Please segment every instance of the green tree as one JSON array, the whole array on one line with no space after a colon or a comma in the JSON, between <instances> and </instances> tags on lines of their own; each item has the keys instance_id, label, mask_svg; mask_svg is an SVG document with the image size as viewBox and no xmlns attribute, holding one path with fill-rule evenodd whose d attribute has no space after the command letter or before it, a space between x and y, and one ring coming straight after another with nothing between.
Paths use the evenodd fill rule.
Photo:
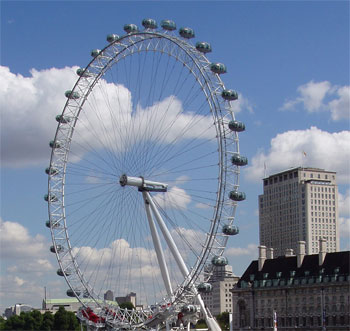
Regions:
<instances>
[{"instance_id":1,"label":"green tree","mask_svg":"<svg viewBox=\"0 0 350 331\"><path fill-rule=\"evenodd\" d=\"M67 312L63 306L60 306L58 311L55 313L54 318L54 330L68 330L69 323L68 318Z\"/></svg>"},{"instance_id":2,"label":"green tree","mask_svg":"<svg viewBox=\"0 0 350 331\"><path fill-rule=\"evenodd\" d=\"M125 302L123 303L122 303L118 306L122 309L126 309L125 308L129 310L131 310L135 308L133 304L130 302Z\"/></svg>"},{"instance_id":3,"label":"green tree","mask_svg":"<svg viewBox=\"0 0 350 331\"><path fill-rule=\"evenodd\" d=\"M202 329L207 328L207 325L204 319L200 319L200 321L199 319L195 327L197 329Z\"/></svg>"},{"instance_id":4,"label":"green tree","mask_svg":"<svg viewBox=\"0 0 350 331\"><path fill-rule=\"evenodd\" d=\"M224 312L220 314L216 317L216 318L220 326L223 330L225 330L229 329L229 314L228 312Z\"/></svg>"},{"instance_id":5,"label":"green tree","mask_svg":"<svg viewBox=\"0 0 350 331\"><path fill-rule=\"evenodd\" d=\"M23 330L25 324L23 316L24 313L23 312L20 316L16 315L14 315L7 319L7 320L5 323L5 330Z\"/></svg>"},{"instance_id":6,"label":"green tree","mask_svg":"<svg viewBox=\"0 0 350 331\"><path fill-rule=\"evenodd\" d=\"M68 324L68 329L66 330L76 330L79 326L79 322L76 316L73 312L67 312Z\"/></svg>"},{"instance_id":7,"label":"green tree","mask_svg":"<svg viewBox=\"0 0 350 331\"><path fill-rule=\"evenodd\" d=\"M50 312L48 311L43 314L42 324L41 322L40 330L46 331L50 331L53 330L54 322L54 315Z\"/></svg>"},{"instance_id":8,"label":"green tree","mask_svg":"<svg viewBox=\"0 0 350 331\"><path fill-rule=\"evenodd\" d=\"M6 320L2 317L0 315L0 330L6 330L5 327Z\"/></svg>"}]
</instances>

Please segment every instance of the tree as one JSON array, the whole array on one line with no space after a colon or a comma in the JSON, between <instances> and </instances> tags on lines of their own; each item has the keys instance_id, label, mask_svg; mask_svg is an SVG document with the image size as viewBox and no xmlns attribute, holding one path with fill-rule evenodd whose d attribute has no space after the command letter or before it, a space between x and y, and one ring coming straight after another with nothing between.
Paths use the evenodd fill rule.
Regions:
<instances>
[{"instance_id":1,"label":"tree","mask_svg":"<svg viewBox=\"0 0 350 331\"><path fill-rule=\"evenodd\" d=\"M5 327L6 320L2 317L0 315L0 330L6 330Z\"/></svg>"},{"instance_id":2,"label":"tree","mask_svg":"<svg viewBox=\"0 0 350 331\"><path fill-rule=\"evenodd\" d=\"M54 317L52 313L48 311L43 314L42 324L41 322L40 330L46 331L50 331L53 330L54 322Z\"/></svg>"},{"instance_id":3,"label":"tree","mask_svg":"<svg viewBox=\"0 0 350 331\"><path fill-rule=\"evenodd\" d=\"M69 323L65 308L62 306L60 306L58 311L55 313L54 318L54 330L68 330Z\"/></svg>"},{"instance_id":4,"label":"tree","mask_svg":"<svg viewBox=\"0 0 350 331\"><path fill-rule=\"evenodd\" d=\"M129 310L135 309L134 305L130 302L125 302L123 303L122 303L118 306L122 309L126 309L125 308Z\"/></svg>"},{"instance_id":5,"label":"tree","mask_svg":"<svg viewBox=\"0 0 350 331\"><path fill-rule=\"evenodd\" d=\"M229 329L229 314L228 312L224 312L220 314L216 317L216 318L219 324L222 329Z\"/></svg>"}]
</instances>

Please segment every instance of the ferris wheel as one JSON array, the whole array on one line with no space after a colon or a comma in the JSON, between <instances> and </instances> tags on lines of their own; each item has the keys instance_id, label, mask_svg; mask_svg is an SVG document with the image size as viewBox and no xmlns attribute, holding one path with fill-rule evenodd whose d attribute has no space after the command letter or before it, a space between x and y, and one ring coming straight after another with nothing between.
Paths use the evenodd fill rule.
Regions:
<instances>
[{"instance_id":1,"label":"ferris wheel","mask_svg":"<svg viewBox=\"0 0 350 331\"><path fill-rule=\"evenodd\" d=\"M140 30L134 23L124 25L125 35L107 35L108 46L100 50L96 49L91 52L92 60L86 67L77 69L77 80L73 88L65 93L67 100L62 113L56 117L58 124L54 139L50 144L52 150L48 174L48 193L44 198L48 202L49 218L46 224L50 229L53 243L50 249L56 256L59 264L58 275L64 277L68 285L67 295L78 299L83 304L78 316L93 328L128 329L151 329L193 321L201 310L211 330L220 330L201 298L201 293L211 291L210 277L214 268L227 265L224 250L229 237L238 233L238 227L234 224L237 202L245 199L245 194L239 191L239 168L247 164L247 159L240 155L238 133L245 130L244 124L235 119L233 104L238 97L237 91L225 88L220 76L226 72L225 64L208 60L207 55L212 49L208 42L191 43L196 33L190 28L180 28L177 35L176 24L170 20L162 20L159 29L154 19L144 19ZM118 297L138 295L135 309L122 309L118 303Z\"/></svg>"}]
</instances>

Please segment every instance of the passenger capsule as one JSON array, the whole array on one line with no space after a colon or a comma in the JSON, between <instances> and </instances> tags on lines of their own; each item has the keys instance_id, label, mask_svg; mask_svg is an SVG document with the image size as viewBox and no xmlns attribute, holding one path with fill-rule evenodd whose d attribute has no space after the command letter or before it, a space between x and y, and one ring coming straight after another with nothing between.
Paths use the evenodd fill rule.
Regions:
<instances>
[{"instance_id":1,"label":"passenger capsule","mask_svg":"<svg viewBox=\"0 0 350 331\"><path fill-rule=\"evenodd\" d=\"M48 220L48 221L45 222L46 227L50 228L50 227L54 228L58 228L59 227L59 223L58 222L54 223L53 223Z\"/></svg>"},{"instance_id":2,"label":"passenger capsule","mask_svg":"<svg viewBox=\"0 0 350 331\"><path fill-rule=\"evenodd\" d=\"M248 160L247 157L242 156L238 154L234 154L231 159L232 164L239 166L244 166L248 164Z\"/></svg>"},{"instance_id":3,"label":"passenger capsule","mask_svg":"<svg viewBox=\"0 0 350 331\"><path fill-rule=\"evenodd\" d=\"M237 235L239 232L239 228L235 225L224 225L222 230L224 234L229 235Z\"/></svg>"},{"instance_id":4,"label":"passenger capsule","mask_svg":"<svg viewBox=\"0 0 350 331\"><path fill-rule=\"evenodd\" d=\"M51 167L47 167L45 170L45 173L48 175L54 176L54 175L58 174L59 171L55 168Z\"/></svg>"},{"instance_id":5,"label":"passenger capsule","mask_svg":"<svg viewBox=\"0 0 350 331\"><path fill-rule=\"evenodd\" d=\"M227 72L226 67L224 64L220 63L212 63L210 66L211 71L217 74L223 74Z\"/></svg>"},{"instance_id":6,"label":"passenger capsule","mask_svg":"<svg viewBox=\"0 0 350 331\"><path fill-rule=\"evenodd\" d=\"M204 283L200 283L197 287L198 292L203 293L208 293L212 292L213 287L212 286L210 283L206 283L202 282Z\"/></svg>"},{"instance_id":7,"label":"passenger capsule","mask_svg":"<svg viewBox=\"0 0 350 331\"><path fill-rule=\"evenodd\" d=\"M241 132L245 130L245 124L241 122L237 121L230 121L228 125L230 130L233 131L237 132Z\"/></svg>"},{"instance_id":8,"label":"passenger capsule","mask_svg":"<svg viewBox=\"0 0 350 331\"><path fill-rule=\"evenodd\" d=\"M110 43L114 42L119 39L119 35L115 34L108 34L106 38L106 40Z\"/></svg>"},{"instance_id":9,"label":"passenger capsule","mask_svg":"<svg viewBox=\"0 0 350 331\"><path fill-rule=\"evenodd\" d=\"M91 77L92 75L87 69L83 68L78 68L76 71L77 75L81 77Z\"/></svg>"},{"instance_id":10,"label":"passenger capsule","mask_svg":"<svg viewBox=\"0 0 350 331\"><path fill-rule=\"evenodd\" d=\"M161 27L165 30L171 31L176 30L176 23L174 21L170 20L162 20L161 23Z\"/></svg>"},{"instance_id":11,"label":"passenger capsule","mask_svg":"<svg viewBox=\"0 0 350 331\"><path fill-rule=\"evenodd\" d=\"M186 314L190 314L198 312L197 311L197 309L195 305L186 305L182 307L181 311Z\"/></svg>"},{"instance_id":12,"label":"passenger capsule","mask_svg":"<svg viewBox=\"0 0 350 331\"><path fill-rule=\"evenodd\" d=\"M131 33L135 33L138 32L138 27L134 24L127 24L125 25L124 26L124 31L129 34Z\"/></svg>"},{"instance_id":13,"label":"passenger capsule","mask_svg":"<svg viewBox=\"0 0 350 331\"><path fill-rule=\"evenodd\" d=\"M150 19L151 18L147 19L143 19L142 24L143 25L145 29L156 29L158 27L156 21L154 19Z\"/></svg>"},{"instance_id":14,"label":"passenger capsule","mask_svg":"<svg viewBox=\"0 0 350 331\"><path fill-rule=\"evenodd\" d=\"M195 36L194 30L190 28L186 27L184 28L180 28L179 32L180 36L187 39L194 38Z\"/></svg>"},{"instance_id":15,"label":"passenger capsule","mask_svg":"<svg viewBox=\"0 0 350 331\"><path fill-rule=\"evenodd\" d=\"M232 191L229 194L229 198L234 201L242 201L246 199L246 194L244 192Z\"/></svg>"},{"instance_id":16,"label":"passenger capsule","mask_svg":"<svg viewBox=\"0 0 350 331\"><path fill-rule=\"evenodd\" d=\"M71 118L67 116L61 115L57 115L56 117L56 121L60 123L66 124L70 122L71 120Z\"/></svg>"},{"instance_id":17,"label":"passenger capsule","mask_svg":"<svg viewBox=\"0 0 350 331\"><path fill-rule=\"evenodd\" d=\"M66 292L67 296L72 297L80 296L81 292L80 290L76 289L73 291L72 289L68 289Z\"/></svg>"},{"instance_id":18,"label":"passenger capsule","mask_svg":"<svg viewBox=\"0 0 350 331\"><path fill-rule=\"evenodd\" d=\"M50 202L57 202L58 200L58 198L54 195L50 195ZM44 195L44 200L47 201L49 201L49 195L47 194Z\"/></svg>"},{"instance_id":19,"label":"passenger capsule","mask_svg":"<svg viewBox=\"0 0 350 331\"><path fill-rule=\"evenodd\" d=\"M228 90L223 90L221 94L222 98L229 101L237 100L238 98L238 93L235 91L230 89Z\"/></svg>"},{"instance_id":20,"label":"passenger capsule","mask_svg":"<svg viewBox=\"0 0 350 331\"><path fill-rule=\"evenodd\" d=\"M228 263L228 261L226 257L222 256L217 256L213 257L212 261L211 261L214 266L226 266Z\"/></svg>"},{"instance_id":21,"label":"passenger capsule","mask_svg":"<svg viewBox=\"0 0 350 331\"><path fill-rule=\"evenodd\" d=\"M65 92L65 96L69 99L79 99L80 97L79 93L78 92L74 92L70 90L68 90Z\"/></svg>"},{"instance_id":22,"label":"passenger capsule","mask_svg":"<svg viewBox=\"0 0 350 331\"><path fill-rule=\"evenodd\" d=\"M56 273L58 274L56 275L62 276L66 275L67 276L71 275L72 273L70 269L68 267L64 272L61 268L59 269L58 269Z\"/></svg>"},{"instance_id":23,"label":"passenger capsule","mask_svg":"<svg viewBox=\"0 0 350 331\"><path fill-rule=\"evenodd\" d=\"M92 53L90 53L93 58L95 58L100 55L101 51L100 49L95 49L90 52Z\"/></svg>"},{"instance_id":24,"label":"passenger capsule","mask_svg":"<svg viewBox=\"0 0 350 331\"><path fill-rule=\"evenodd\" d=\"M205 42L197 42L195 47L196 47L197 50L203 53L208 53L212 51L211 45L209 43Z\"/></svg>"},{"instance_id":25,"label":"passenger capsule","mask_svg":"<svg viewBox=\"0 0 350 331\"><path fill-rule=\"evenodd\" d=\"M49 146L52 148L59 148L61 147L61 143L58 141L50 141Z\"/></svg>"},{"instance_id":26,"label":"passenger capsule","mask_svg":"<svg viewBox=\"0 0 350 331\"><path fill-rule=\"evenodd\" d=\"M55 250L55 246L51 246L50 249L51 252L54 253L55 253L57 249L57 253L60 253L64 251L64 247L61 245L56 245L56 249Z\"/></svg>"}]
</instances>

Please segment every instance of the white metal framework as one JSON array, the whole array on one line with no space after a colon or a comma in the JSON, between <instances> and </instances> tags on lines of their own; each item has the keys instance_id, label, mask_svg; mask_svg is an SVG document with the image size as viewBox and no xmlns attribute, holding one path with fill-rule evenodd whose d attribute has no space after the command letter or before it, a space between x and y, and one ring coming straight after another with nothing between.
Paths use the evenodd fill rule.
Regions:
<instances>
[{"instance_id":1,"label":"white metal framework","mask_svg":"<svg viewBox=\"0 0 350 331\"><path fill-rule=\"evenodd\" d=\"M162 21L162 29L157 29L154 20L145 20L143 31L130 24L124 27L126 34L120 37L115 35L108 36L109 44L101 50L92 51L93 58L86 68L77 69L78 79L72 90L66 92L67 101L61 115L57 116L58 126L54 139L50 144L52 151L48 173L48 194L49 222L53 243L51 249L56 255L59 266L57 273L65 278L69 286L68 295L77 297L85 307L79 313L80 318L93 327L144 329L189 322L201 308L211 329L218 329L217 325L205 308L196 286L209 280L211 260L222 257L230 233L222 229L233 224L237 202L232 199L232 192L237 193L239 182L239 165L232 163L232 156L239 156L238 131L229 126L235 119L231 104L235 98L226 96L233 90L226 90L220 76L226 70L223 64L210 62L205 54L211 50L208 43L192 44L189 40L194 34L191 29L180 29L180 36L176 35L173 21ZM137 293L139 308L132 311L123 310L114 302L114 297L126 295L131 292ZM114 294L113 301L104 299L104 293L110 289Z\"/></svg>"}]
</instances>

